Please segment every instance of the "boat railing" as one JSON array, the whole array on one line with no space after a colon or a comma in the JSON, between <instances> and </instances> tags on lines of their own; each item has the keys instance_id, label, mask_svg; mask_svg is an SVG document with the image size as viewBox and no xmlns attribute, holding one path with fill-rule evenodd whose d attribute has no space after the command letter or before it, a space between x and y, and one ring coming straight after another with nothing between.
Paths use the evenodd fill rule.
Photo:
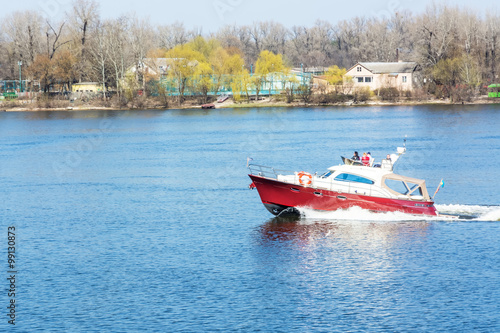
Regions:
<instances>
[{"instance_id":1,"label":"boat railing","mask_svg":"<svg viewBox=\"0 0 500 333\"><path fill-rule=\"evenodd\" d=\"M344 193L365 195L383 197L390 195L387 191L373 186L367 186L357 185L356 183L348 182L342 182L334 181L334 177L322 178L315 173L314 172L312 179L311 187L329 190L332 191ZM278 169L266 166L253 164L249 164L248 167L252 175L254 175L277 180L279 176L295 176L292 178L279 179L281 181L298 185L300 183L297 174L297 172L288 170Z\"/></svg>"},{"instance_id":2,"label":"boat railing","mask_svg":"<svg viewBox=\"0 0 500 333\"><path fill-rule=\"evenodd\" d=\"M269 178L277 179L279 174L280 175L294 175L294 171L278 169L271 167L260 165L253 164L249 164L248 167L249 169L251 174L254 175Z\"/></svg>"}]
</instances>

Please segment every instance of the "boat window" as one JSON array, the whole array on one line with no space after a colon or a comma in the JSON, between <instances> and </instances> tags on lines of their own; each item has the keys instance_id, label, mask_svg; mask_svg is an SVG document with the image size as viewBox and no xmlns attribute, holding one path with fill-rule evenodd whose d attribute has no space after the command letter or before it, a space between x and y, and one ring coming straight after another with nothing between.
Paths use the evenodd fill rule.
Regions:
<instances>
[{"instance_id":1,"label":"boat window","mask_svg":"<svg viewBox=\"0 0 500 333\"><path fill-rule=\"evenodd\" d=\"M321 174L321 178L326 178L330 176L333 172L332 171L328 171L322 175Z\"/></svg>"},{"instance_id":2,"label":"boat window","mask_svg":"<svg viewBox=\"0 0 500 333\"><path fill-rule=\"evenodd\" d=\"M351 174L345 173L341 173L343 174L339 174L335 179L337 181L357 182L361 183L368 184L374 184L374 181L371 180L366 178Z\"/></svg>"},{"instance_id":3,"label":"boat window","mask_svg":"<svg viewBox=\"0 0 500 333\"><path fill-rule=\"evenodd\" d=\"M384 184L392 190L404 195L406 195L410 194L410 196L423 196L423 192L422 188L419 184L408 181L404 182L400 180L386 179Z\"/></svg>"},{"instance_id":4,"label":"boat window","mask_svg":"<svg viewBox=\"0 0 500 333\"><path fill-rule=\"evenodd\" d=\"M411 195L418 195L422 196L423 194L421 187L418 184L407 182L407 184L410 188Z\"/></svg>"},{"instance_id":5,"label":"boat window","mask_svg":"<svg viewBox=\"0 0 500 333\"><path fill-rule=\"evenodd\" d=\"M410 183L406 182L406 186L407 184L410 188L410 195L419 195L421 196L425 194L422 192L422 188L418 184Z\"/></svg>"},{"instance_id":6,"label":"boat window","mask_svg":"<svg viewBox=\"0 0 500 333\"><path fill-rule=\"evenodd\" d=\"M386 179L385 181L385 185L394 191L398 192L398 193L406 195L408 193L408 189L403 181L390 179Z\"/></svg>"}]
</instances>

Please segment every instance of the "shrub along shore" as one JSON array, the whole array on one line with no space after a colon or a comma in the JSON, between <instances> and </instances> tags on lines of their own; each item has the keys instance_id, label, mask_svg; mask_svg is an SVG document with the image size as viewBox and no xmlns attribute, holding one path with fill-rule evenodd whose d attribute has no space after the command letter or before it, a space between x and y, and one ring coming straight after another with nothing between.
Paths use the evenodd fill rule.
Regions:
<instances>
[{"instance_id":1,"label":"shrub along shore","mask_svg":"<svg viewBox=\"0 0 500 333\"><path fill-rule=\"evenodd\" d=\"M89 101L77 101L52 99L48 100L22 100L0 101L0 112L4 111L8 112L59 111L111 110L140 110L163 109L201 109L202 105L197 99L188 99L181 105L174 103L165 102L165 100L155 97L140 97L129 103L121 103L115 98L111 98L107 100L97 99ZM272 98L262 97L257 101L253 100L249 101L236 102L231 98L222 103L212 102L215 108L244 108L267 107L307 107L330 106L371 106L416 105L431 105L435 104L446 105L495 104L500 103L500 100L489 98L486 96L482 96L470 101L465 101L453 102L449 99L443 99L429 98L421 99L405 98L386 100L374 97L361 100L349 99L344 101L336 102L325 100L317 96L313 98L308 102L298 99L288 103L285 98L273 96Z\"/></svg>"}]
</instances>

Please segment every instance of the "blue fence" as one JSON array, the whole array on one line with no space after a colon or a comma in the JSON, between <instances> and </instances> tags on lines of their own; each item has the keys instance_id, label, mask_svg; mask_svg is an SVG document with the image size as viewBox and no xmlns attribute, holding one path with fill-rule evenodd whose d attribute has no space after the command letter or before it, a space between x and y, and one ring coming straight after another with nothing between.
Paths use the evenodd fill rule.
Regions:
<instances>
[{"instance_id":1,"label":"blue fence","mask_svg":"<svg viewBox=\"0 0 500 333\"><path fill-rule=\"evenodd\" d=\"M296 73L284 76L280 73L279 74L269 75L268 78L262 80L259 91L259 95L276 95L280 94L288 88L292 88L296 90L302 85L310 85L312 77L311 73ZM238 93L242 95L257 95L257 90L254 84L249 84L247 89L242 88L236 92L232 90L231 83L238 80L243 81L241 76L237 75L223 75L220 80L219 88L216 92L213 88L206 94L210 96L221 95L227 94L231 95ZM176 96L179 94L177 81L178 80L166 77L160 80L160 83L166 90L167 95L172 96ZM204 94L191 87L198 87L203 77L195 77L190 79L190 84L185 87L184 95L191 96L200 96ZM217 79L210 75L210 79L212 82L212 87L217 87ZM252 79L256 74L250 74Z\"/></svg>"}]
</instances>

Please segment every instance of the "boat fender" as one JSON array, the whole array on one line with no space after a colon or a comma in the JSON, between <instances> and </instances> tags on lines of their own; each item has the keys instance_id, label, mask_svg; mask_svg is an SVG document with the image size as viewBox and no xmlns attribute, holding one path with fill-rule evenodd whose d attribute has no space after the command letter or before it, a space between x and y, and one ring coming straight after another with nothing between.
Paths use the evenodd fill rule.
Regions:
<instances>
[{"instance_id":1,"label":"boat fender","mask_svg":"<svg viewBox=\"0 0 500 333\"><path fill-rule=\"evenodd\" d=\"M298 173L299 183L302 185L307 186L311 184L312 182L312 175L309 173L302 171Z\"/></svg>"}]
</instances>

